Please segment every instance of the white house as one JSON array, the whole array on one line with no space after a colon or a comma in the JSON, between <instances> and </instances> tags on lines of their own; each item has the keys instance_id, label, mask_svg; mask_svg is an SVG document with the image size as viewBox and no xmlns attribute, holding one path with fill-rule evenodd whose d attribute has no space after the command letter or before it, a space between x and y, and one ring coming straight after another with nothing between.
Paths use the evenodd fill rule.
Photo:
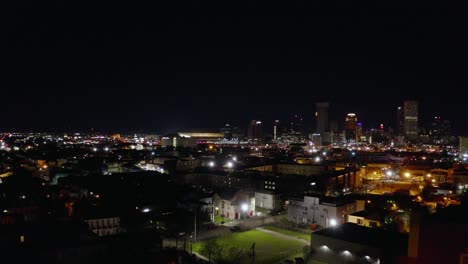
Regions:
<instances>
[{"instance_id":1,"label":"white house","mask_svg":"<svg viewBox=\"0 0 468 264\"><path fill-rule=\"evenodd\" d=\"M304 196L304 199L290 199L288 206L288 220L292 222L306 224L316 224L322 227L334 226L339 224L346 223L348 215L355 212L364 210L364 201L352 202L334 201L332 200L328 201L323 198Z\"/></svg>"},{"instance_id":2,"label":"white house","mask_svg":"<svg viewBox=\"0 0 468 264\"><path fill-rule=\"evenodd\" d=\"M240 190L227 190L222 192L216 193L213 197L213 205L215 210L214 215L219 216L233 220L240 219L246 217L251 217L255 215L255 197L252 193Z\"/></svg>"}]
</instances>

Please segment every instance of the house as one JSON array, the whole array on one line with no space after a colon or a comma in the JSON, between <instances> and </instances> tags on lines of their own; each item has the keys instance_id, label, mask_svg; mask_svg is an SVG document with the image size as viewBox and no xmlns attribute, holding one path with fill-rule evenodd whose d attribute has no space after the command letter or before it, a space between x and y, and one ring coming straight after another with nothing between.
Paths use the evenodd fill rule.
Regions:
<instances>
[{"instance_id":1,"label":"house","mask_svg":"<svg viewBox=\"0 0 468 264\"><path fill-rule=\"evenodd\" d=\"M357 211L364 210L364 201L350 201L342 200L331 197L325 197L321 198L317 197L305 196L301 199L293 198L288 201L288 220L292 222L306 224L316 224L322 227L327 227L345 223L348 215Z\"/></svg>"},{"instance_id":2,"label":"house","mask_svg":"<svg viewBox=\"0 0 468 264\"><path fill-rule=\"evenodd\" d=\"M232 220L235 220L247 217L251 217L255 215L255 196L250 192L245 191L241 190L232 189L228 189L217 193L213 195L213 205L215 209L214 215L222 217Z\"/></svg>"},{"instance_id":3,"label":"house","mask_svg":"<svg viewBox=\"0 0 468 264\"><path fill-rule=\"evenodd\" d=\"M408 239L408 235L396 232L391 232L379 229L369 228L350 223L346 223L341 225L324 229L311 234L311 258L316 261L328 263L398 263L407 256Z\"/></svg>"}]
</instances>

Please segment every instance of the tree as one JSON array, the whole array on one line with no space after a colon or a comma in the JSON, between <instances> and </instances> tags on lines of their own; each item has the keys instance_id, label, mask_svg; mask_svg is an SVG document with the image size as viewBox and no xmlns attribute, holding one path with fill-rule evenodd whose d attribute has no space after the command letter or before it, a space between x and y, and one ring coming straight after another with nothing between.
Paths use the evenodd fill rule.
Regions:
<instances>
[{"instance_id":1,"label":"tree","mask_svg":"<svg viewBox=\"0 0 468 264\"><path fill-rule=\"evenodd\" d=\"M215 240L208 240L205 244L200 253L209 259L210 263L213 259L217 264L228 264L239 263L240 259L245 254L244 250L234 247L227 247L226 245L220 244Z\"/></svg>"},{"instance_id":2,"label":"tree","mask_svg":"<svg viewBox=\"0 0 468 264\"><path fill-rule=\"evenodd\" d=\"M211 239L213 240L208 240L204 245L201 251L201 254L207 257L208 257L209 261L211 262L212 257L214 253L220 250L220 245L216 242L218 241Z\"/></svg>"}]
</instances>

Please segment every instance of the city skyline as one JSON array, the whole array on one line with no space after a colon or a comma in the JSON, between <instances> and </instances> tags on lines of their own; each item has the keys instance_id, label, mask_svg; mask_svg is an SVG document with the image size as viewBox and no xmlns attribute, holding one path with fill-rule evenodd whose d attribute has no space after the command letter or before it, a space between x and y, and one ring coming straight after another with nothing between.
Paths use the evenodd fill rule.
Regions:
<instances>
[{"instance_id":1,"label":"city skyline","mask_svg":"<svg viewBox=\"0 0 468 264\"><path fill-rule=\"evenodd\" d=\"M315 10L290 17L285 15L267 16L204 14L204 5L181 10L167 2L163 13L154 13L151 4L146 8L114 5L111 13L105 4L97 4L90 10L85 6L78 8L67 3L58 6L35 3L2 6L6 40L0 44L4 51L0 76L4 109L9 114L2 116L2 128L47 129L117 129L174 131L194 127L218 127L228 123L246 126L250 120L272 121L287 118L290 114L301 113L312 128L316 102L327 101L332 103L330 118L341 122L343 114L354 112L367 124L379 124L386 120L394 120L396 108L407 98L420 101L422 119L437 115L452 120L455 134L468 134L465 115L458 110L465 102L459 91L466 89L466 66L461 37L464 31L460 9L452 3L434 6L434 10L446 10L450 13L420 9L420 5L404 3L406 9L386 8L384 3L370 5L364 2L342 9L336 9L334 4L326 3L320 8L305 5L302 10ZM128 14L124 18L115 14ZM82 14L88 14L83 22Z\"/></svg>"}]
</instances>

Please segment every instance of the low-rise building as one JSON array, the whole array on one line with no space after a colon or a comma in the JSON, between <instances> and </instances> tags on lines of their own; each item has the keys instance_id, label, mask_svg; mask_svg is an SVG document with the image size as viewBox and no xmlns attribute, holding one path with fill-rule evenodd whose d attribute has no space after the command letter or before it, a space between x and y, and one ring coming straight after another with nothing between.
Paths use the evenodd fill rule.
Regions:
<instances>
[{"instance_id":1,"label":"low-rise building","mask_svg":"<svg viewBox=\"0 0 468 264\"><path fill-rule=\"evenodd\" d=\"M261 208L269 210L280 210L282 207L282 205L280 197L276 192L268 191L258 191L256 192L255 193L255 206Z\"/></svg>"},{"instance_id":2,"label":"low-rise building","mask_svg":"<svg viewBox=\"0 0 468 264\"><path fill-rule=\"evenodd\" d=\"M288 220L292 222L306 224L316 224L323 227L335 226L346 222L348 215L355 212L364 210L364 201L347 201L335 199L331 197L323 198L304 196L304 199L290 199L288 205Z\"/></svg>"},{"instance_id":3,"label":"low-rise building","mask_svg":"<svg viewBox=\"0 0 468 264\"><path fill-rule=\"evenodd\" d=\"M120 217L107 217L105 218L94 218L86 219L85 221L88 225L90 230L97 235L101 237L103 236L107 236L116 235L120 233Z\"/></svg>"},{"instance_id":4,"label":"low-rise building","mask_svg":"<svg viewBox=\"0 0 468 264\"><path fill-rule=\"evenodd\" d=\"M247 217L251 217L255 215L255 196L249 192L245 191L232 189L228 189L214 194L213 199L213 205L215 209L214 216L218 216L232 220L235 220Z\"/></svg>"},{"instance_id":5,"label":"low-rise building","mask_svg":"<svg viewBox=\"0 0 468 264\"><path fill-rule=\"evenodd\" d=\"M347 222L356 224L362 226L368 227L372 227L373 228L382 226L382 220L378 213L376 212L370 212L363 210L365 211L360 211L353 213L349 214Z\"/></svg>"},{"instance_id":6,"label":"low-rise building","mask_svg":"<svg viewBox=\"0 0 468 264\"><path fill-rule=\"evenodd\" d=\"M346 223L341 225L324 229L311 234L311 259L318 261L328 263L398 263L403 258L407 256L408 239L408 235L396 232L390 232L379 229L369 228L350 223Z\"/></svg>"}]
</instances>

